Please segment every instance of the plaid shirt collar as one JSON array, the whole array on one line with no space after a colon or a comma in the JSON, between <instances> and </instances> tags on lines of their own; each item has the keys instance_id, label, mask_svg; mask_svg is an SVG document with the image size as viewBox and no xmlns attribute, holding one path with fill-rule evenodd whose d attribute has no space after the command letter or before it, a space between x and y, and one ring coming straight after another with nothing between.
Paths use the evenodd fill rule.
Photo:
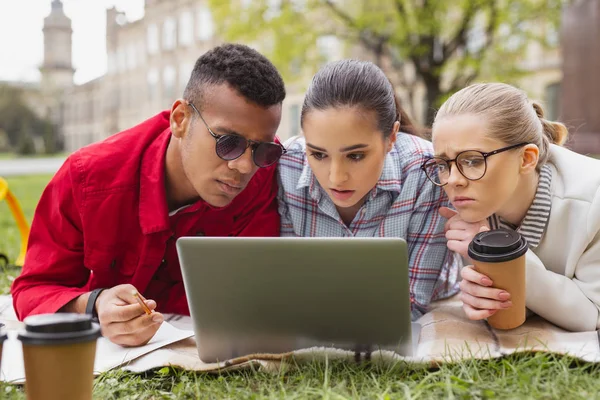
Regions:
<instances>
[{"instance_id":1,"label":"plaid shirt collar","mask_svg":"<svg viewBox=\"0 0 600 400\"><path fill-rule=\"evenodd\" d=\"M377 194L379 190L400 193L402 189L402 183L399 168L395 168L393 152L397 152L396 148L393 148L385 157L382 173L375 187L371 192L370 197L374 198ZM298 189L309 187L309 192L312 199L318 202L321 200L324 191L323 190L317 181L307 161L304 166L296 187Z\"/></svg>"}]
</instances>

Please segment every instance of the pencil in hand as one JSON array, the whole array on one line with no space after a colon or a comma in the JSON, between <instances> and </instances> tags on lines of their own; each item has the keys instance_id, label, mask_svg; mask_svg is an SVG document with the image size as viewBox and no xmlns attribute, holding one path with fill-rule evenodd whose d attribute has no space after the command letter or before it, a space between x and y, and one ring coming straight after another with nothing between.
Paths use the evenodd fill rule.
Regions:
<instances>
[{"instance_id":1,"label":"pencil in hand","mask_svg":"<svg viewBox=\"0 0 600 400\"><path fill-rule=\"evenodd\" d=\"M146 314L149 315L152 313L152 309L151 311L148 306L145 304L145 300L146 300L137 290L133 290L132 293L133 296L137 301L143 309Z\"/></svg>"}]
</instances>

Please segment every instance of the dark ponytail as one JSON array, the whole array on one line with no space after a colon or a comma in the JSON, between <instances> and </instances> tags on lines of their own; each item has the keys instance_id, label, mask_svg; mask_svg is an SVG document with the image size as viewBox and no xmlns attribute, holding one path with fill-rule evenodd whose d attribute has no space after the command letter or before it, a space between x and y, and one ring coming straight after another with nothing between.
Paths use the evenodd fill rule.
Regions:
<instances>
[{"instance_id":1,"label":"dark ponytail","mask_svg":"<svg viewBox=\"0 0 600 400\"><path fill-rule=\"evenodd\" d=\"M402 106L393 86L390 80L390 85L392 86L392 90L394 95L394 101L397 112L397 118L400 122L400 132L408 133L408 134L419 137L423 137L422 133L413 123L411 119L406 112Z\"/></svg>"},{"instance_id":2,"label":"dark ponytail","mask_svg":"<svg viewBox=\"0 0 600 400\"><path fill-rule=\"evenodd\" d=\"M301 114L301 124L303 124L305 116L312 110L324 110L330 108L353 107L359 107L364 110L375 112L378 128L386 138L392 133L394 123L400 120L400 131L417 136L422 136L402 107L396 96L393 86L381 69L371 62L347 59L330 63L324 66L313 78L305 96Z\"/></svg>"}]
</instances>

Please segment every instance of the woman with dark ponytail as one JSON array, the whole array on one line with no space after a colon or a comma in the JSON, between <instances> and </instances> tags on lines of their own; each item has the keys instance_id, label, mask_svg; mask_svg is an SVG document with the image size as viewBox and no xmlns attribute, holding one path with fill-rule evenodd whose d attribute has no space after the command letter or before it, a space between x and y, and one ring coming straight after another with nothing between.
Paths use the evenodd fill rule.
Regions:
<instances>
[{"instance_id":1,"label":"woman with dark ponytail","mask_svg":"<svg viewBox=\"0 0 600 400\"><path fill-rule=\"evenodd\" d=\"M401 237L407 241L409 253L409 274L412 315L415 320L426 311L430 302L456 293L460 257L446 248L444 233L444 220L439 214L439 208L449 204L442 189L429 183L419 168L424 160L433 155L431 143L421 138L418 130L398 103L391 83L382 71L373 63L353 60L343 60L326 65L315 75L307 91L301 114L301 123L304 137L290 139L285 145L287 152L279 162L281 232L282 236L335 237Z\"/></svg>"},{"instance_id":2,"label":"woman with dark ponytail","mask_svg":"<svg viewBox=\"0 0 600 400\"><path fill-rule=\"evenodd\" d=\"M573 152L563 147L569 133L563 124L547 120L540 105L528 99L523 91L501 82L472 85L454 94L442 105L435 118L432 134L435 156L423 165L423 169L433 182L446 191L456 211L443 208L442 213L449 218L447 235L449 248L468 257L466 248L473 236L464 229L508 228L519 231L528 241L526 276L526 305L529 310L566 329L576 331L594 331L600 327L600 161ZM510 293L495 287L490 279L468 266L462 269L461 296L467 316L472 319L483 319L512 306Z\"/></svg>"}]
</instances>

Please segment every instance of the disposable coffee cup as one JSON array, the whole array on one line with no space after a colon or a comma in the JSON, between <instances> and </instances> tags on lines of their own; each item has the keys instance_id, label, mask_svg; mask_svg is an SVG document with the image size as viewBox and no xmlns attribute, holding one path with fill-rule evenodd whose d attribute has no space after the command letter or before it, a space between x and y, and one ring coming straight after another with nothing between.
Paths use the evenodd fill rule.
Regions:
<instances>
[{"instance_id":1,"label":"disposable coffee cup","mask_svg":"<svg viewBox=\"0 0 600 400\"><path fill-rule=\"evenodd\" d=\"M97 339L100 335L100 329L98 325L93 323L89 315L62 313L44 314L27 317L24 321L26 327L18 334L18 339L22 342L26 382L25 387L26 396L28 400L92 400L93 372Z\"/></svg>"},{"instance_id":2,"label":"disposable coffee cup","mask_svg":"<svg viewBox=\"0 0 600 400\"><path fill-rule=\"evenodd\" d=\"M0 368L2 364L2 358L3 344L7 339L7 334L4 330L4 324L0 323Z\"/></svg>"},{"instance_id":3,"label":"disposable coffee cup","mask_svg":"<svg viewBox=\"0 0 600 400\"><path fill-rule=\"evenodd\" d=\"M503 330L516 328L524 323L526 318L526 264L525 255L528 249L528 245L526 239L516 231L505 229L497 229L478 233L473 239L468 248L468 255L473 261L475 270L487 276L492 280L494 288L502 289L510 293L511 308L498 310L494 315L488 317L488 322L492 327Z\"/></svg>"}]
</instances>

